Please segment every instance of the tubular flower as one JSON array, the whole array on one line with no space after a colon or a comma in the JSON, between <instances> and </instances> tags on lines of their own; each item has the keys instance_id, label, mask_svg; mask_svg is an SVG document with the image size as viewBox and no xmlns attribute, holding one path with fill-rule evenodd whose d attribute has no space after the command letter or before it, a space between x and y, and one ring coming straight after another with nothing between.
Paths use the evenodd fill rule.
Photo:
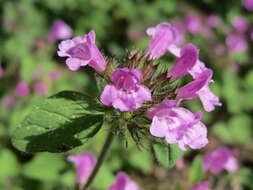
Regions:
<instances>
[{"instance_id":1,"label":"tubular flower","mask_svg":"<svg viewBox=\"0 0 253 190\"><path fill-rule=\"evenodd\" d=\"M140 83L142 79L142 74L140 70L136 69L121 68L113 72L112 77L111 76L112 83L106 85L101 95L100 99L103 104L108 106L112 106L116 109L118 109L121 111L128 111L132 112L141 107L142 103L145 101L151 101L151 94L150 90L146 87L142 85L140 85Z\"/></svg>"},{"instance_id":2,"label":"tubular flower","mask_svg":"<svg viewBox=\"0 0 253 190\"><path fill-rule=\"evenodd\" d=\"M216 105L217 106L221 106L222 105L220 102L218 97L213 94L208 85L214 81L211 79L212 75L212 70L208 69L205 65L204 63L199 60L197 60L193 67L189 70L189 74L196 80L192 82L187 86L187 85L180 90L179 89L176 91L181 93L191 87L192 91L194 88L192 87L196 87L194 91L198 93L193 96L191 93L193 99L197 97L196 95L198 95L202 103L205 110L209 112L214 110ZM170 48L170 52L177 57L180 57L180 53L181 49L175 46L171 46ZM191 99L190 94L186 96L185 95L185 99ZM206 82L204 82L203 78L206 78ZM203 86L201 85L202 82ZM182 96L181 99L183 99ZM179 98L180 100L180 95Z\"/></svg>"},{"instance_id":3,"label":"tubular flower","mask_svg":"<svg viewBox=\"0 0 253 190\"><path fill-rule=\"evenodd\" d=\"M198 59L199 51L196 46L195 46L192 44L186 44L180 51L180 56L179 58L173 66L172 69L168 72L167 77L173 80L180 78L188 74L190 69L195 65Z\"/></svg>"},{"instance_id":4,"label":"tubular flower","mask_svg":"<svg viewBox=\"0 0 253 190\"><path fill-rule=\"evenodd\" d=\"M175 144L177 143L182 150L187 150L186 145L194 149L198 149L204 147L208 143L207 134L207 130L204 124L200 121L201 117L201 113L199 112L194 115L194 114L185 108L177 107L176 106L178 103L175 101L168 100L163 102L159 106L152 108L148 109L147 116L152 119L152 122L150 130L151 134L156 137L165 138L168 144Z\"/></svg>"},{"instance_id":5,"label":"tubular flower","mask_svg":"<svg viewBox=\"0 0 253 190\"><path fill-rule=\"evenodd\" d=\"M81 66L85 66L88 65L96 70L96 71L101 72L105 71L106 67L106 62L102 55L98 49L95 44L95 33L94 31L90 31L87 35L82 36L73 38L73 39L63 41L59 44L59 48L58 55L61 57L68 57L66 61L66 63L69 68L69 69L74 71L79 69Z\"/></svg>"},{"instance_id":6,"label":"tubular flower","mask_svg":"<svg viewBox=\"0 0 253 190\"><path fill-rule=\"evenodd\" d=\"M85 153L81 153L77 155L73 155L68 157L68 161L72 162L75 166L76 167L76 171L77 175L76 174L78 184L82 185L81 186L85 184L89 177L92 171L96 164L97 160L96 156L94 154L87 152Z\"/></svg>"},{"instance_id":7,"label":"tubular flower","mask_svg":"<svg viewBox=\"0 0 253 190\"><path fill-rule=\"evenodd\" d=\"M203 159L203 167L205 171L209 171L215 174L220 172L224 169L228 171L229 172L235 172L238 168L238 163L236 159L233 155L231 151L227 148L226 147L222 147L206 154Z\"/></svg>"},{"instance_id":8,"label":"tubular flower","mask_svg":"<svg viewBox=\"0 0 253 190\"><path fill-rule=\"evenodd\" d=\"M123 172L119 172L116 177L116 179L115 183L111 185L108 189L109 190L139 190L139 187L138 186L134 181L130 180L128 176Z\"/></svg>"},{"instance_id":9,"label":"tubular flower","mask_svg":"<svg viewBox=\"0 0 253 190\"><path fill-rule=\"evenodd\" d=\"M148 47L146 54L152 59L156 59L164 55L170 45L174 44L176 39L175 28L169 23L168 23L165 22L160 24L155 27L148 28L146 32L152 39Z\"/></svg>"}]
</instances>

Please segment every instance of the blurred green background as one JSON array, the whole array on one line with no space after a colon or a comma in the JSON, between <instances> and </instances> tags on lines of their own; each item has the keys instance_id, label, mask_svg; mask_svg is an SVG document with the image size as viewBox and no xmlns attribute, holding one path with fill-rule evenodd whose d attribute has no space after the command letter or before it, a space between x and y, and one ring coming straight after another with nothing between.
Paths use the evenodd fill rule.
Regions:
<instances>
[{"instance_id":1,"label":"blurred green background","mask_svg":"<svg viewBox=\"0 0 253 190\"><path fill-rule=\"evenodd\" d=\"M147 28L163 22L174 23L178 28L183 40L181 44L191 42L200 48L200 56L207 66L214 70L214 82L211 86L214 92L220 96L223 106L210 113L204 113L203 122L208 126L210 143L204 150L188 152L185 156L186 167L190 171L187 178L177 169L166 169L158 165L152 155L144 148L140 151L129 138L127 149L124 142L119 139L115 142L111 155L95 181L94 188L99 190L106 189L113 183L115 173L120 170L125 170L144 190L185 190L184 183L191 184L203 180L204 176L201 171L200 157L202 153L216 147L226 145L238 152L237 158L240 164L240 169L231 175L225 172L211 178L212 187L216 190L253 190L253 128L252 124L253 106L253 45L253 12L247 11L240 0L171 0L38 0L0 0L0 15L1 19L0 40L0 189L7 190L67 190L74 189L75 183L75 171L73 166L65 160L67 155L83 151L99 152L103 142L106 130L101 130L93 141L66 154L51 154L47 153L27 154L18 151L11 144L10 138L12 131L37 102L48 96L62 90L73 90L98 95L93 79L92 69L86 67L76 72L69 71L66 67L65 61L57 56L57 45L59 41L48 42L47 38L54 19L60 19L67 23L73 30L74 36L86 34L91 29L96 31L97 38L96 42L98 46L105 55L114 56L120 61L126 52L131 49L145 50L150 40L144 32ZM244 40L244 50L233 51L228 46L228 36L232 34L240 35ZM24 81L31 91L28 95L20 97L15 94L15 90L19 81ZM247 30L242 32L237 30L233 23L237 16L243 16L248 24ZM196 31L190 31L186 26L188 15L194 15L201 29ZM188 107L194 112L202 110L199 100L188 101ZM207 19L213 15L217 16L220 20L218 26L210 26ZM39 93L35 84L43 84L47 89L45 93ZM59 76L53 80L49 78L53 71ZM160 63L168 61L170 57L165 56Z\"/></svg>"}]
</instances>

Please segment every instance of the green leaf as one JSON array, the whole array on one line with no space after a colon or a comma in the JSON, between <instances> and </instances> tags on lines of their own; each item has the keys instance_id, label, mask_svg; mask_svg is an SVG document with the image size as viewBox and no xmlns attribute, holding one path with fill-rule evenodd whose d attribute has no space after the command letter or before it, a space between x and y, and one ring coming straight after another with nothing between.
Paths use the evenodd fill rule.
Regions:
<instances>
[{"instance_id":1,"label":"green leaf","mask_svg":"<svg viewBox=\"0 0 253 190\"><path fill-rule=\"evenodd\" d=\"M202 167L202 160L200 156L196 156L194 159L192 164L189 170L189 180L190 184L194 184L199 182L203 179L204 175L204 173Z\"/></svg>"},{"instance_id":2,"label":"green leaf","mask_svg":"<svg viewBox=\"0 0 253 190\"><path fill-rule=\"evenodd\" d=\"M97 189L105 189L107 188L114 182L115 178L114 174L110 166L106 163L101 166L103 167L101 167L99 172L94 181L94 185L96 188Z\"/></svg>"},{"instance_id":3,"label":"green leaf","mask_svg":"<svg viewBox=\"0 0 253 190\"><path fill-rule=\"evenodd\" d=\"M102 109L98 103L92 98L77 92L69 91L63 91L55 95L46 99L36 106L14 131L12 139L13 145L18 149L25 152L40 152L44 151L51 152L64 152L74 148L83 144L97 133L103 122L103 114Z\"/></svg>"},{"instance_id":4,"label":"green leaf","mask_svg":"<svg viewBox=\"0 0 253 190\"><path fill-rule=\"evenodd\" d=\"M66 164L62 155L46 153L41 153L37 155L36 156L36 157L24 166L22 172L25 177L30 177L28 178L34 179L45 182L59 180L60 174L60 173L64 168L66 165Z\"/></svg>"},{"instance_id":5,"label":"green leaf","mask_svg":"<svg viewBox=\"0 0 253 190\"><path fill-rule=\"evenodd\" d=\"M159 163L163 166L167 168L169 168L173 167L176 163L177 160L181 158L184 152L177 146L179 145L174 144L170 144L166 145L162 144L158 143L160 144L154 144L153 147L155 155L156 158Z\"/></svg>"},{"instance_id":6,"label":"green leaf","mask_svg":"<svg viewBox=\"0 0 253 190\"><path fill-rule=\"evenodd\" d=\"M238 143L241 144L246 144L251 142L252 138L252 128L251 123L252 125L251 119L249 116L245 115L238 115L229 120L229 130L231 134L233 137L233 141Z\"/></svg>"},{"instance_id":7,"label":"green leaf","mask_svg":"<svg viewBox=\"0 0 253 190\"><path fill-rule=\"evenodd\" d=\"M20 170L20 167L18 162L16 158L14 153L7 149L2 149L0 153L0 163L1 167L0 172L0 184L6 182L7 178L12 177L14 177L18 175Z\"/></svg>"},{"instance_id":8,"label":"green leaf","mask_svg":"<svg viewBox=\"0 0 253 190\"><path fill-rule=\"evenodd\" d=\"M147 151L140 151L136 150L138 151L132 151L130 154L129 159L128 157L130 164L131 162L131 165L139 169L143 172L145 173L149 173L151 171L152 167L152 161L150 155L151 154Z\"/></svg>"}]
</instances>

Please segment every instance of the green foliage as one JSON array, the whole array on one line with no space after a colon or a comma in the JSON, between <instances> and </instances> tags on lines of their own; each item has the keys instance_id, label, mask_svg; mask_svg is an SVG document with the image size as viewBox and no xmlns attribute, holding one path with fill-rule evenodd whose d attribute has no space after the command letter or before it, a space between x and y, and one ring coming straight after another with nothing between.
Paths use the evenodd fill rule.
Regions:
<instances>
[{"instance_id":1,"label":"green foliage","mask_svg":"<svg viewBox=\"0 0 253 190\"><path fill-rule=\"evenodd\" d=\"M239 115L231 118L227 124L223 123L216 123L213 127L212 131L225 142L228 143L245 145L251 142L252 140L253 135L252 132L252 125L251 127L252 122L250 117L246 115Z\"/></svg>"},{"instance_id":2,"label":"green foliage","mask_svg":"<svg viewBox=\"0 0 253 190\"><path fill-rule=\"evenodd\" d=\"M20 150L26 152L39 152L43 151L54 152L64 152L69 150L84 143L90 138L94 136L100 128L103 122L103 113L96 101L91 97L76 92L68 91L63 91L46 99L34 108L31 112L15 130L12 139L13 145Z\"/></svg>"},{"instance_id":3,"label":"green foliage","mask_svg":"<svg viewBox=\"0 0 253 190\"><path fill-rule=\"evenodd\" d=\"M37 180L41 181L45 181L49 182L58 181L62 170L63 170L65 166L65 162L62 155L51 154L47 153L40 153L33 158L33 160L26 164L24 166L22 170L22 174L26 177Z\"/></svg>"},{"instance_id":4,"label":"green foliage","mask_svg":"<svg viewBox=\"0 0 253 190\"><path fill-rule=\"evenodd\" d=\"M129 159L128 157L128 161L132 164L131 165L139 169L143 172L145 173L149 173L151 171L152 163L151 157L149 152L144 150L140 151L141 150L136 150L134 153L130 154Z\"/></svg>"},{"instance_id":5,"label":"green foliage","mask_svg":"<svg viewBox=\"0 0 253 190\"><path fill-rule=\"evenodd\" d=\"M168 145L162 144L157 144L159 143L155 144L154 143L153 147L155 155L156 158L159 163L160 164L165 167L168 168L172 168L176 163L176 161L182 157L184 152L179 148L177 144L166 144Z\"/></svg>"},{"instance_id":6,"label":"green foliage","mask_svg":"<svg viewBox=\"0 0 253 190\"><path fill-rule=\"evenodd\" d=\"M202 160L200 156L196 156L193 161L190 168L189 169L189 180L190 184L195 184L199 182L203 179L204 176L204 172L202 168Z\"/></svg>"},{"instance_id":7,"label":"green foliage","mask_svg":"<svg viewBox=\"0 0 253 190\"><path fill-rule=\"evenodd\" d=\"M8 180L12 177L18 176L18 175L20 171L20 166L16 158L14 153L7 149L2 149L0 152L0 163L1 167L0 172L0 185L4 184Z\"/></svg>"}]
</instances>

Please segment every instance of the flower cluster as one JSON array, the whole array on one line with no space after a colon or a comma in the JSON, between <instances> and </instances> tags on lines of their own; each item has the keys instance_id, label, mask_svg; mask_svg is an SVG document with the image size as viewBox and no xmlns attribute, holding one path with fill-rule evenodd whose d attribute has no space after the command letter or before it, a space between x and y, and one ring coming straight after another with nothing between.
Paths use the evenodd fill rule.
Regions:
<instances>
[{"instance_id":1,"label":"flower cluster","mask_svg":"<svg viewBox=\"0 0 253 190\"><path fill-rule=\"evenodd\" d=\"M129 112L132 117L145 116L151 120L150 134L155 137L164 138L168 144L178 144L181 149L186 151L187 147L194 149L198 149L203 147L208 143L206 126L201 121L201 111L195 114L181 106L182 101L195 98L199 98L203 105L204 110L208 112L213 111L216 106L220 106L219 98L213 94L209 87L209 83L213 82L212 77L213 73L212 70L207 68L203 62L199 60L199 49L194 45L190 43L185 45L181 48L177 46L177 35L176 28L169 23L162 23L154 27L147 29L147 33L151 38L150 44L145 52L133 51L129 53L125 60L121 65L114 59L109 59L104 57L95 44L95 32L91 31L86 35L67 40L60 43L59 48L58 55L64 57L68 57L66 61L67 66L72 70L77 70L82 66L88 65L93 68L109 83L105 85L100 97L101 103L107 106L111 106L121 112ZM157 60L167 52L171 53L177 59L170 70L166 72L158 73L157 70L158 65ZM178 88L166 88L175 81L189 74L193 79L190 83Z\"/></svg>"}]
</instances>

